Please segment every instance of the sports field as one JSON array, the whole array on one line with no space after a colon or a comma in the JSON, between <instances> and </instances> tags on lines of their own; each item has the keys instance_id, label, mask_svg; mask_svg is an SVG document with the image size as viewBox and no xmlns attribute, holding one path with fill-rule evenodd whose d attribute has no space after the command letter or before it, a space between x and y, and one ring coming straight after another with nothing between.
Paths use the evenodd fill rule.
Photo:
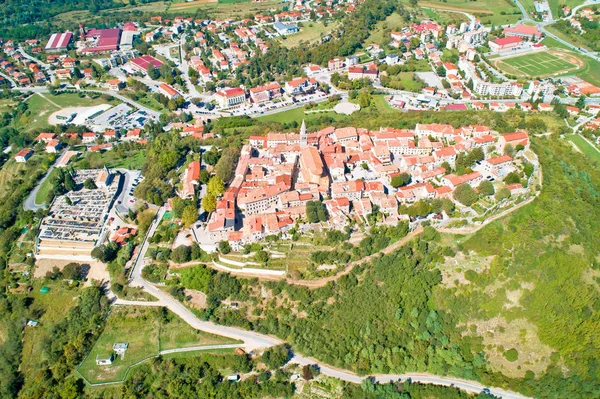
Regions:
<instances>
[{"instance_id":1,"label":"sports field","mask_svg":"<svg viewBox=\"0 0 600 399\"><path fill-rule=\"evenodd\" d=\"M510 74L519 75L523 75L531 77L544 77L562 74L576 70L583 66L583 62L577 57L573 55L554 51L546 51L529 54L494 61L496 67Z\"/></svg>"}]
</instances>

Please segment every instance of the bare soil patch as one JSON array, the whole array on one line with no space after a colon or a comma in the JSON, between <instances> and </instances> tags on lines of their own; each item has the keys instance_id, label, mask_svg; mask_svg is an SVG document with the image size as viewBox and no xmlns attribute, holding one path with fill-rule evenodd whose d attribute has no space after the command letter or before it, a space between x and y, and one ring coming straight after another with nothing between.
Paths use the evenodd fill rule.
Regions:
<instances>
[{"instance_id":1,"label":"bare soil patch","mask_svg":"<svg viewBox=\"0 0 600 399\"><path fill-rule=\"evenodd\" d=\"M76 263L89 265L89 270L87 274L87 280L86 285L90 285L92 280L103 281L107 281L111 278L104 263L96 261L88 262L74 261ZM34 273L34 277L41 278L45 276L47 272L51 271L56 266L61 270L69 263L73 262L68 260L48 259L40 259L36 261L36 267Z\"/></svg>"}]
</instances>

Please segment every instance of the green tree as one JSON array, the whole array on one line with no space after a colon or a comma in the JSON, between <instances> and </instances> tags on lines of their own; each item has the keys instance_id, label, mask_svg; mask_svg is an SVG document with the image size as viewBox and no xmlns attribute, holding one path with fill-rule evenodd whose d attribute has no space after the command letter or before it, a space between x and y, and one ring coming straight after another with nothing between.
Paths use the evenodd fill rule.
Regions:
<instances>
[{"instance_id":1,"label":"green tree","mask_svg":"<svg viewBox=\"0 0 600 399\"><path fill-rule=\"evenodd\" d=\"M513 184L520 183L521 180L519 175L515 172L510 172L510 173L506 175L503 181L504 181L504 183L508 185Z\"/></svg>"},{"instance_id":2,"label":"green tree","mask_svg":"<svg viewBox=\"0 0 600 399\"><path fill-rule=\"evenodd\" d=\"M207 212L213 212L216 208L216 198L215 196L210 194L206 194L202 199L202 208Z\"/></svg>"},{"instance_id":3,"label":"green tree","mask_svg":"<svg viewBox=\"0 0 600 399\"><path fill-rule=\"evenodd\" d=\"M230 251L231 253L231 247L228 241L220 241L218 245L219 249L219 251L223 254L228 254Z\"/></svg>"},{"instance_id":4,"label":"green tree","mask_svg":"<svg viewBox=\"0 0 600 399\"><path fill-rule=\"evenodd\" d=\"M182 218L182 222L184 226L184 227L188 228L196 222L198 218L198 211L195 205L191 204L185 207L183 211Z\"/></svg>"},{"instance_id":5,"label":"green tree","mask_svg":"<svg viewBox=\"0 0 600 399\"><path fill-rule=\"evenodd\" d=\"M171 252L171 256L170 258L173 262L178 263L185 263L191 260L191 247L185 245L181 245L177 247Z\"/></svg>"},{"instance_id":6,"label":"green tree","mask_svg":"<svg viewBox=\"0 0 600 399\"><path fill-rule=\"evenodd\" d=\"M455 200L466 206L470 206L477 201L478 195L472 187L468 184L460 184L455 190L453 196Z\"/></svg>"},{"instance_id":7,"label":"green tree","mask_svg":"<svg viewBox=\"0 0 600 399\"><path fill-rule=\"evenodd\" d=\"M407 173L403 172L396 176L392 177L391 181L391 185L396 188L401 187L408 185L411 181L411 176Z\"/></svg>"},{"instance_id":8,"label":"green tree","mask_svg":"<svg viewBox=\"0 0 600 399\"><path fill-rule=\"evenodd\" d=\"M264 351L261 359L263 363L268 366L272 370L278 369L284 366L291 358L291 352L289 347L286 344L274 346L269 348Z\"/></svg>"},{"instance_id":9,"label":"green tree","mask_svg":"<svg viewBox=\"0 0 600 399\"><path fill-rule=\"evenodd\" d=\"M489 181L487 180L483 180L479 185L477 190L480 195L489 196L494 195L495 192L493 184Z\"/></svg>"},{"instance_id":10,"label":"green tree","mask_svg":"<svg viewBox=\"0 0 600 399\"><path fill-rule=\"evenodd\" d=\"M212 195L215 197L217 197L224 193L225 189L224 182L222 178L218 176L213 176L209 181L207 185L207 190L208 194Z\"/></svg>"},{"instance_id":11,"label":"green tree","mask_svg":"<svg viewBox=\"0 0 600 399\"><path fill-rule=\"evenodd\" d=\"M63 267L62 272L64 278L69 280L73 280L77 281L82 279L83 277L83 267L81 264L72 262L70 263L69 263Z\"/></svg>"},{"instance_id":12,"label":"green tree","mask_svg":"<svg viewBox=\"0 0 600 399\"><path fill-rule=\"evenodd\" d=\"M578 99L576 103L575 102L575 106L581 110L582 110L585 108L586 104L586 99L585 95L581 95Z\"/></svg>"},{"instance_id":13,"label":"green tree","mask_svg":"<svg viewBox=\"0 0 600 399\"><path fill-rule=\"evenodd\" d=\"M496 201L502 201L502 200L510 198L511 194L509 189L504 187L497 191L494 197L495 197Z\"/></svg>"},{"instance_id":14,"label":"green tree","mask_svg":"<svg viewBox=\"0 0 600 399\"><path fill-rule=\"evenodd\" d=\"M441 77L445 77L446 75L446 71L443 65L441 63L436 69L436 73Z\"/></svg>"},{"instance_id":15,"label":"green tree","mask_svg":"<svg viewBox=\"0 0 600 399\"><path fill-rule=\"evenodd\" d=\"M94 181L90 178L89 178L85 180L83 184L86 189L96 189L97 187Z\"/></svg>"}]
</instances>

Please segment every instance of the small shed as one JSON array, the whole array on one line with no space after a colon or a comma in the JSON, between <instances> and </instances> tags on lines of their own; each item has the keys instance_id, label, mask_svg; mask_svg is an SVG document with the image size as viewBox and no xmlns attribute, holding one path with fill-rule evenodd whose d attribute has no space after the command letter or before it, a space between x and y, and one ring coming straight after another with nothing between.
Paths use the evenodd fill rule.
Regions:
<instances>
[{"instance_id":1,"label":"small shed","mask_svg":"<svg viewBox=\"0 0 600 399\"><path fill-rule=\"evenodd\" d=\"M240 381L240 377L239 374L235 374L227 376L227 381L232 382L236 382Z\"/></svg>"},{"instance_id":2,"label":"small shed","mask_svg":"<svg viewBox=\"0 0 600 399\"><path fill-rule=\"evenodd\" d=\"M47 294L50 290L50 288L46 286L42 286L39 291L42 294Z\"/></svg>"},{"instance_id":3,"label":"small shed","mask_svg":"<svg viewBox=\"0 0 600 399\"><path fill-rule=\"evenodd\" d=\"M109 354L111 355L97 355L96 358L96 364L99 365L111 365L113 362L113 358L114 360L113 354Z\"/></svg>"}]
</instances>

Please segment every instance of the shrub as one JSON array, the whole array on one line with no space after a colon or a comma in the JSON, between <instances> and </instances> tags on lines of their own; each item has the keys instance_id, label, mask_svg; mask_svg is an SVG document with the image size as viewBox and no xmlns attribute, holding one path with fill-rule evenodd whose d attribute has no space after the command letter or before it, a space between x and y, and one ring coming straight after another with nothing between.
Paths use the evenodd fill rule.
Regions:
<instances>
[{"instance_id":1,"label":"shrub","mask_svg":"<svg viewBox=\"0 0 600 399\"><path fill-rule=\"evenodd\" d=\"M511 362L516 362L514 361L518 360L518 351L515 349L513 348L509 350L505 352L504 351L504 356L507 360Z\"/></svg>"}]
</instances>

